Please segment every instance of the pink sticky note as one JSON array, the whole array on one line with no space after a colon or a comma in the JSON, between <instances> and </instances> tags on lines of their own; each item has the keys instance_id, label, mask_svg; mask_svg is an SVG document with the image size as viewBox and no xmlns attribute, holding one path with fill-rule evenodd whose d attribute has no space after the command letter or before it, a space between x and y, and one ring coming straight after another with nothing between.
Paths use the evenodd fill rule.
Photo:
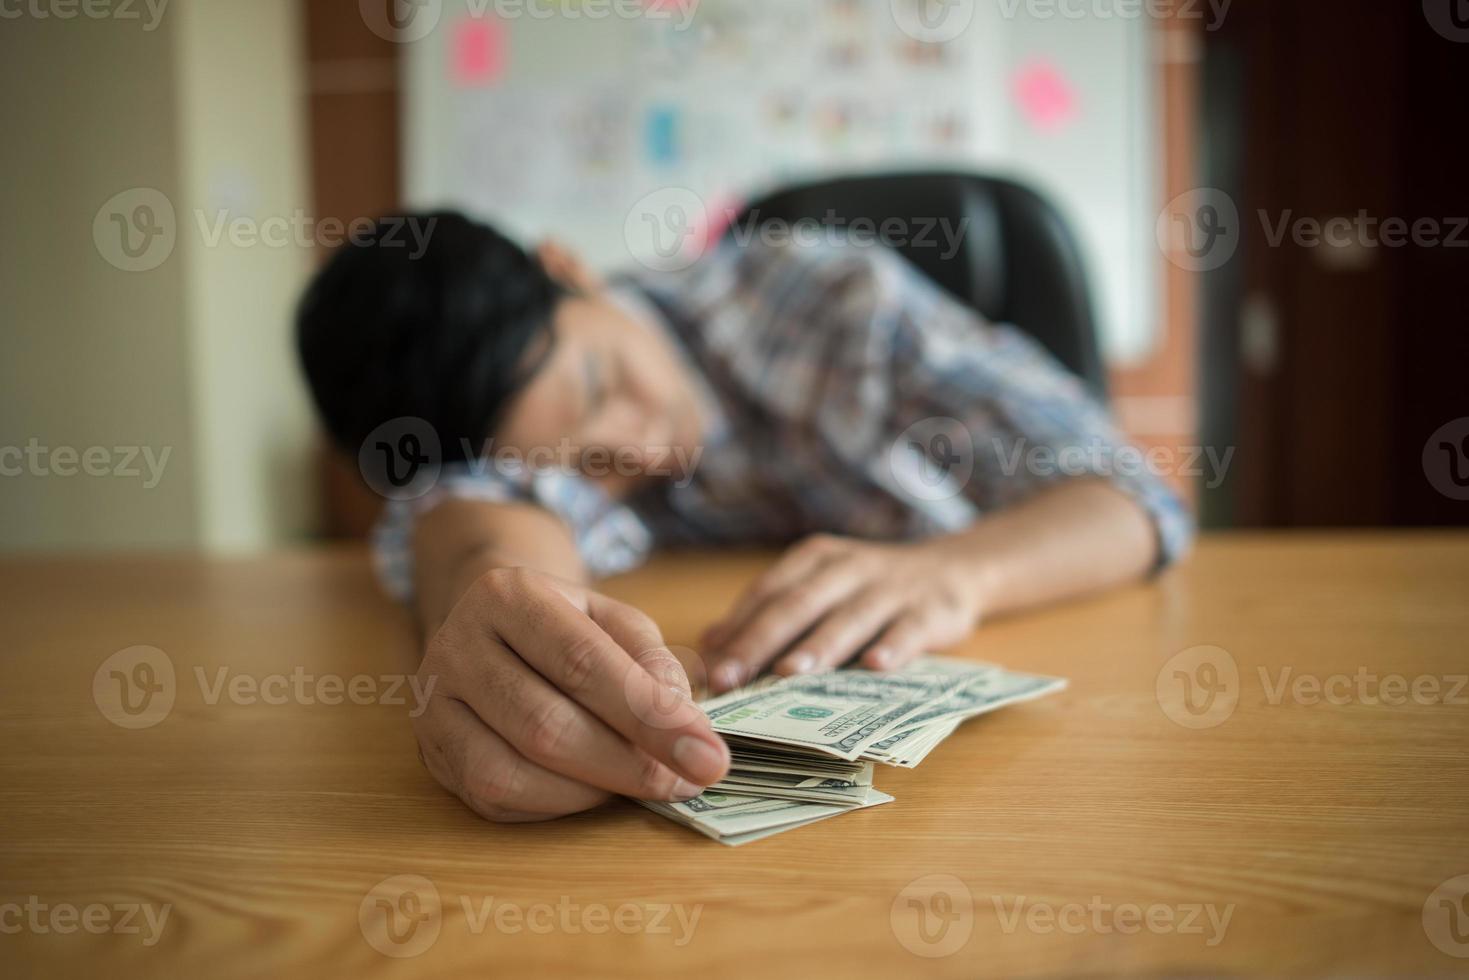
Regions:
<instances>
[{"instance_id":1,"label":"pink sticky note","mask_svg":"<svg viewBox=\"0 0 1469 980\"><path fill-rule=\"evenodd\" d=\"M451 35L451 68L453 80L460 87L486 86L496 84L504 75L507 65L505 28L501 21L491 16L464 18L457 23Z\"/></svg>"},{"instance_id":2,"label":"pink sticky note","mask_svg":"<svg viewBox=\"0 0 1469 980\"><path fill-rule=\"evenodd\" d=\"M739 197L727 192L718 192L711 195L696 208L696 212L688 217L687 234L683 243L683 253L693 259L702 256L717 245L744 209L744 205Z\"/></svg>"},{"instance_id":3,"label":"pink sticky note","mask_svg":"<svg viewBox=\"0 0 1469 980\"><path fill-rule=\"evenodd\" d=\"M718 242L744 209L743 201L731 193L721 193L713 196L709 205L706 209L705 222L702 232L704 247L711 247Z\"/></svg>"},{"instance_id":4,"label":"pink sticky note","mask_svg":"<svg viewBox=\"0 0 1469 980\"><path fill-rule=\"evenodd\" d=\"M1032 125L1043 131L1053 132L1061 130L1075 120L1079 113L1079 100L1072 85L1060 69L1045 61L1034 61L1022 68L1015 77L1014 88L1017 101L1022 113Z\"/></svg>"}]
</instances>

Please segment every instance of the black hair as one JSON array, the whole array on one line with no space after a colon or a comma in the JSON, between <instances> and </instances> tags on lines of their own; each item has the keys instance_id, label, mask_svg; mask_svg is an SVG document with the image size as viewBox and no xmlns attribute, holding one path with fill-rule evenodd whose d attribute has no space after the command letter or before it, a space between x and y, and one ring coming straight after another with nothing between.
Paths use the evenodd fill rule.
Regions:
<instances>
[{"instance_id":1,"label":"black hair","mask_svg":"<svg viewBox=\"0 0 1469 980\"><path fill-rule=\"evenodd\" d=\"M421 417L437 432L445 463L477 455L508 404L535 372L551 344L551 322L563 292L536 259L494 229L453 211L380 217L368 233L355 235L338 249L309 286L299 306L296 323L298 352L318 411L334 444L354 456L370 433L385 422L403 417Z\"/></svg>"}]
</instances>

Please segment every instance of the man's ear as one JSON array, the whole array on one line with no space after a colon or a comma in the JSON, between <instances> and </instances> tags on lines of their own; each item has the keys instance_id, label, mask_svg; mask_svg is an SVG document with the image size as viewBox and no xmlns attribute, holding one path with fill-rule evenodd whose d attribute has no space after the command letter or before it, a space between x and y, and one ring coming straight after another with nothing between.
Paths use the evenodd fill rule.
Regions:
<instances>
[{"instance_id":1,"label":"man's ear","mask_svg":"<svg viewBox=\"0 0 1469 980\"><path fill-rule=\"evenodd\" d=\"M602 279L572 250L553 239L547 239L538 245L536 251L537 257L548 274L561 285L574 292L589 293L600 290L604 284Z\"/></svg>"}]
</instances>

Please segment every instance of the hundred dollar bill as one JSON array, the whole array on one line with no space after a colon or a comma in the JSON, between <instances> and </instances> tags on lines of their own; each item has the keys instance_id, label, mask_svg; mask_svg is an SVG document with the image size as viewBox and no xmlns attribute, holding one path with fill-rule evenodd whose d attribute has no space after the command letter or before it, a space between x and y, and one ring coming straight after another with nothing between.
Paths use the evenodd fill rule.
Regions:
<instances>
[{"instance_id":1,"label":"hundred dollar bill","mask_svg":"<svg viewBox=\"0 0 1469 980\"><path fill-rule=\"evenodd\" d=\"M751 766L740 754L735 754L728 778L736 778L753 782L763 781L775 785L808 786L814 787L820 784L869 786L873 784L874 764L869 761L861 763L861 767L854 771L834 775L819 771L807 770L797 766L777 768Z\"/></svg>"},{"instance_id":2,"label":"hundred dollar bill","mask_svg":"<svg viewBox=\"0 0 1469 980\"><path fill-rule=\"evenodd\" d=\"M909 718L896 727L897 731L872 743L863 756L882 762L885 757L892 757L904 742L915 739L939 725L950 722L954 725L971 718L1009 705L1036 698L1062 689L1067 685L1064 679L1010 672L995 668L972 678L952 696Z\"/></svg>"},{"instance_id":3,"label":"hundred dollar bill","mask_svg":"<svg viewBox=\"0 0 1469 980\"><path fill-rule=\"evenodd\" d=\"M964 685L967 675L961 672L881 674L863 671L841 671L829 674L785 678L776 683L729 693L703 704L715 731L727 738L775 743L855 761L866 747L898 729L903 722L951 696Z\"/></svg>"},{"instance_id":4,"label":"hundred dollar bill","mask_svg":"<svg viewBox=\"0 0 1469 980\"><path fill-rule=\"evenodd\" d=\"M718 838L719 842L729 846L738 846L813 824L855 809L864 809L893 802L895 797L870 788L867 800L859 806L766 830Z\"/></svg>"},{"instance_id":5,"label":"hundred dollar bill","mask_svg":"<svg viewBox=\"0 0 1469 980\"><path fill-rule=\"evenodd\" d=\"M724 843L740 844L893 799L872 787L874 763L913 768L969 718L1061 689L1065 680L1014 672L984 663L930 655L896 674L851 670L822 675L770 679L704 702L702 706L731 749L732 767L726 778L693 800L682 803L639 801L647 808Z\"/></svg>"},{"instance_id":6,"label":"hundred dollar bill","mask_svg":"<svg viewBox=\"0 0 1469 980\"><path fill-rule=\"evenodd\" d=\"M893 797L870 788L867 799L856 807L819 804L710 792L685 803L664 803L652 801L638 801L645 807L729 846L736 846L852 811L893 801Z\"/></svg>"},{"instance_id":7,"label":"hundred dollar bill","mask_svg":"<svg viewBox=\"0 0 1469 980\"><path fill-rule=\"evenodd\" d=\"M707 790L690 801L675 803L640 801L645 806L676 821L719 837L764 830L817 817L845 812L846 807Z\"/></svg>"},{"instance_id":8,"label":"hundred dollar bill","mask_svg":"<svg viewBox=\"0 0 1469 980\"><path fill-rule=\"evenodd\" d=\"M890 766L908 768L914 768L958 728L962 722L956 720L926 727L920 731L902 733L905 737L888 750L880 750L876 747L868 749L862 758Z\"/></svg>"},{"instance_id":9,"label":"hundred dollar bill","mask_svg":"<svg viewBox=\"0 0 1469 980\"><path fill-rule=\"evenodd\" d=\"M807 750L791 750L767 751L779 748L771 744L732 739L726 739L731 751L733 764L739 768L761 771L798 772L836 776L846 776L863 772L867 764L859 760L849 761L817 754Z\"/></svg>"},{"instance_id":10,"label":"hundred dollar bill","mask_svg":"<svg viewBox=\"0 0 1469 980\"><path fill-rule=\"evenodd\" d=\"M710 789L731 793L745 793L781 799L801 800L855 806L865 801L871 784L871 763L867 763L868 769L864 782L842 777L813 776L797 773L750 772L736 768Z\"/></svg>"},{"instance_id":11,"label":"hundred dollar bill","mask_svg":"<svg viewBox=\"0 0 1469 980\"><path fill-rule=\"evenodd\" d=\"M851 669L822 675L783 678L733 692L703 703L714 729L727 739L736 751L750 750L762 742L772 751L821 754L843 760L858 760L866 749L896 735L952 719L962 719L1053 691L1065 684L1059 679L1010 672L990 664L932 656L922 658L901 672L886 674Z\"/></svg>"}]
</instances>

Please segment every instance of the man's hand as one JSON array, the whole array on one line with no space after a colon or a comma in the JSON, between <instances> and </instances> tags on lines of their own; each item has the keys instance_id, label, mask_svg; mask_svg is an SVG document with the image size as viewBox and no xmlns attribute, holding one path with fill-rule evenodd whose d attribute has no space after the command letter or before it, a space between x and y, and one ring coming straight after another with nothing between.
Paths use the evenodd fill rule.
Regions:
<instances>
[{"instance_id":1,"label":"man's hand","mask_svg":"<svg viewBox=\"0 0 1469 980\"><path fill-rule=\"evenodd\" d=\"M974 629L980 614L976 570L952 538L917 544L881 544L817 535L793 547L748 589L725 619L705 633L704 646L710 657L710 687L717 693L745 683L773 662L778 674L808 673L835 668L861 653L863 666L879 670L898 669L924 652L959 642Z\"/></svg>"},{"instance_id":2,"label":"man's hand","mask_svg":"<svg viewBox=\"0 0 1469 980\"><path fill-rule=\"evenodd\" d=\"M654 800L687 800L726 774L729 752L691 698L687 677L651 619L636 609L557 578L523 568L501 568L486 573L464 594L430 643L419 672L425 683L435 677L432 699L414 724L424 762L435 777L480 815L500 823L543 820L595 807L613 793Z\"/></svg>"}]
</instances>

